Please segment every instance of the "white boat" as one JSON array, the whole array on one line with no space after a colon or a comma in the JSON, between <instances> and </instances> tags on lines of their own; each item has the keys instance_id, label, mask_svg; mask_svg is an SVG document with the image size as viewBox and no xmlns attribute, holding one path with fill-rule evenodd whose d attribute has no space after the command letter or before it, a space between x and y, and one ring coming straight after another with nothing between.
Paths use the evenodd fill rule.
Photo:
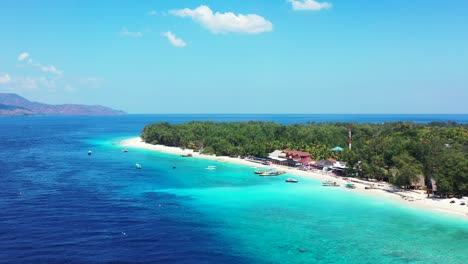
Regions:
<instances>
[{"instance_id":1,"label":"white boat","mask_svg":"<svg viewBox=\"0 0 468 264\"><path fill-rule=\"evenodd\" d=\"M275 176L279 175L275 172L265 171L267 172L264 172L258 175L261 176Z\"/></svg>"},{"instance_id":2,"label":"white boat","mask_svg":"<svg viewBox=\"0 0 468 264\"><path fill-rule=\"evenodd\" d=\"M285 182L292 183L298 183L298 180L297 179L289 178L285 180Z\"/></svg>"},{"instance_id":3,"label":"white boat","mask_svg":"<svg viewBox=\"0 0 468 264\"><path fill-rule=\"evenodd\" d=\"M88 152L88 155L92 155L92 151L90 149Z\"/></svg>"},{"instance_id":4,"label":"white boat","mask_svg":"<svg viewBox=\"0 0 468 264\"><path fill-rule=\"evenodd\" d=\"M207 166L207 168L205 169L211 170L215 170L216 168L216 166Z\"/></svg>"},{"instance_id":5,"label":"white boat","mask_svg":"<svg viewBox=\"0 0 468 264\"><path fill-rule=\"evenodd\" d=\"M141 169L141 165L137 163L136 166L135 164L136 169Z\"/></svg>"}]
</instances>

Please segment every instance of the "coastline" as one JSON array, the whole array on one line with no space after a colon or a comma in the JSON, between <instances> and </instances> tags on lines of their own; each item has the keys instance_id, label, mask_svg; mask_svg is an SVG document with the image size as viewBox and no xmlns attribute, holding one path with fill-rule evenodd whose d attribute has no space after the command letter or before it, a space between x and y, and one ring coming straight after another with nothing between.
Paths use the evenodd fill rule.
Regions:
<instances>
[{"instance_id":1,"label":"coastline","mask_svg":"<svg viewBox=\"0 0 468 264\"><path fill-rule=\"evenodd\" d=\"M356 179L351 180L355 184L356 188L348 191L358 192L362 194L378 198L395 201L407 207L411 207L416 209L420 209L437 214L441 214L449 215L468 220L468 205L461 206L460 204L461 200L456 198L450 199L438 199L428 198L424 191L410 191L389 192L385 190L391 188L391 184L376 182L374 184L375 188L371 189L364 189L372 183ZM340 184L342 188L348 182L341 177L338 177L328 173L319 171L304 171L293 168L275 165L271 165L267 166L255 163L242 159L224 156L220 156L201 154L192 150L166 146L162 145L154 145L143 142L140 137L136 137L120 141L119 145L128 148L136 148L177 155L192 154L192 158L196 158L221 162L226 162L246 166L251 166L270 168L285 171L289 174L300 177L305 177L323 181L328 180L336 182ZM452 199L457 202L451 204ZM463 200L468 204L468 200Z\"/></svg>"}]
</instances>

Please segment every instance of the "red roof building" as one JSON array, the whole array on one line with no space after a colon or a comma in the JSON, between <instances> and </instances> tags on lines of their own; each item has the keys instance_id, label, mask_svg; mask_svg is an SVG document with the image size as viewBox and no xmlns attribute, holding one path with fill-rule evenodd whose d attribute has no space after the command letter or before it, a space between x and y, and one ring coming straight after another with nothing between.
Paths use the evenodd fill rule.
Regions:
<instances>
[{"instance_id":1,"label":"red roof building","mask_svg":"<svg viewBox=\"0 0 468 264\"><path fill-rule=\"evenodd\" d=\"M289 159L297 160L297 161L307 158L311 159L310 158L310 154L307 152L292 150L285 150L282 152L286 153L286 157L291 158Z\"/></svg>"},{"instance_id":2,"label":"red roof building","mask_svg":"<svg viewBox=\"0 0 468 264\"><path fill-rule=\"evenodd\" d=\"M304 157L306 158L302 158L299 162L304 163L302 164L307 164L315 161L313 160L309 157Z\"/></svg>"}]
</instances>

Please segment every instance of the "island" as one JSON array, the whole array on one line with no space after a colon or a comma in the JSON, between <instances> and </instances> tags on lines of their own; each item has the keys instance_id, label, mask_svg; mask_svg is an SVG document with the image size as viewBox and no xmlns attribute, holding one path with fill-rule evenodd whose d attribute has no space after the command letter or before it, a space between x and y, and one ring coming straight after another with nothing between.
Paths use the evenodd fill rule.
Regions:
<instances>
[{"instance_id":1,"label":"island","mask_svg":"<svg viewBox=\"0 0 468 264\"><path fill-rule=\"evenodd\" d=\"M182 124L157 123L145 126L140 137L145 143L188 149L202 154L247 158L258 163L268 163L305 170L318 169L322 171L331 171L337 175L353 179L362 179L390 183L399 188L417 190L422 190L429 195L443 197L459 197L468 195L468 125L449 122L422 124L400 122L379 124L316 123L285 125L268 122L240 122L236 123L191 122Z\"/></svg>"},{"instance_id":2,"label":"island","mask_svg":"<svg viewBox=\"0 0 468 264\"><path fill-rule=\"evenodd\" d=\"M72 104L52 105L30 101L25 98L13 93L0 93L0 116L11 116L34 115L123 115L127 113L107 107L98 105L84 105Z\"/></svg>"}]
</instances>

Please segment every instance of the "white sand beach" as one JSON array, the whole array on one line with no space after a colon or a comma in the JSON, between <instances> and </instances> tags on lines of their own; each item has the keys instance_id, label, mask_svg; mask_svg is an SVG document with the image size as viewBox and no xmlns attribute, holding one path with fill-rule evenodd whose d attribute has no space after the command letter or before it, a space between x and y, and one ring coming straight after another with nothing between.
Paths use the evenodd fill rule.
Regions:
<instances>
[{"instance_id":1,"label":"white sand beach","mask_svg":"<svg viewBox=\"0 0 468 264\"><path fill-rule=\"evenodd\" d=\"M369 182L357 179L349 178L356 185L356 189L350 189L348 191L357 192L374 197L394 200L406 206L429 211L438 214L446 214L459 217L468 220L468 198L458 199L454 198L450 199L440 199L428 198L424 191L413 190L415 191L406 190L408 191L389 192L392 188L391 184L380 182ZM211 160L219 162L226 162L248 166L263 167L261 166L277 169L299 177L308 177L323 181L328 180L339 183L342 189L347 182L343 177L336 176L330 173L319 171L304 171L293 168L275 165L266 166L242 159L223 156L206 155L186 149L185 150L177 147L171 147L160 145L154 145L143 142L139 136L121 141L120 145L127 148L137 148L178 155L188 154L192 154L193 158L198 158ZM467 205L459 205L463 200ZM371 189L365 189L371 187ZM453 203L450 201L456 201Z\"/></svg>"}]
</instances>

